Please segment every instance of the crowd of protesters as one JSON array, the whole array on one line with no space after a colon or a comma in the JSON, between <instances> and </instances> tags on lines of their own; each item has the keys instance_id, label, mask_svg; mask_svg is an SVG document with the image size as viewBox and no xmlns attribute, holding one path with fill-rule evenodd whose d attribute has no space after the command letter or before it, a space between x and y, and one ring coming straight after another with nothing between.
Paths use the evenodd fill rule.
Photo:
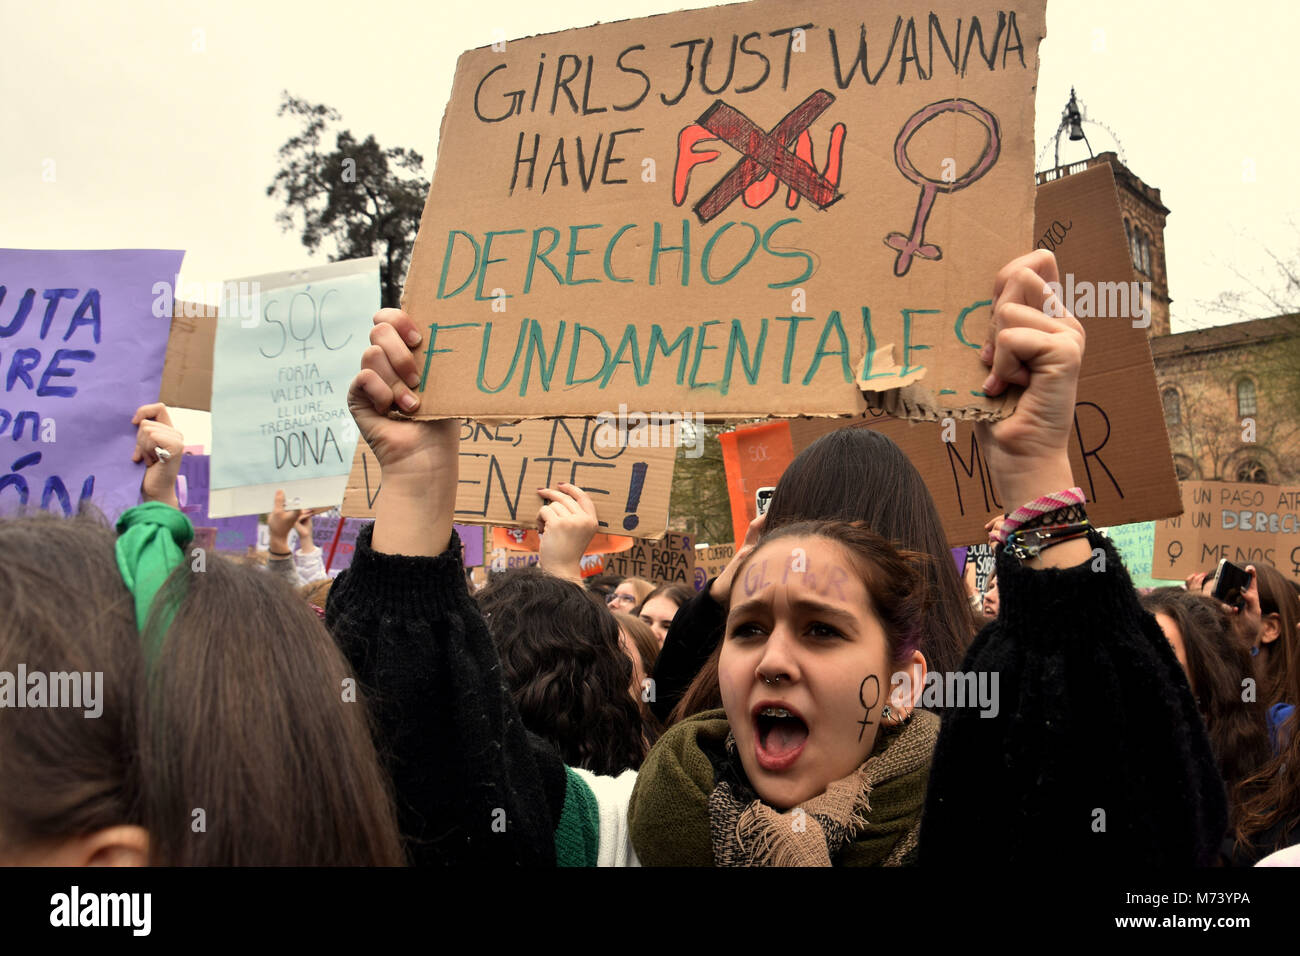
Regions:
<instances>
[{"instance_id":1,"label":"crowd of protesters","mask_svg":"<svg viewBox=\"0 0 1300 956\"><path fill-rule=\"evenodd\" d=\"M414 420L389 411L421 412L414 352L421 334L401 311L381 310L349 395L349 409L383 472L374 522L359 534L351 565L330 583L311 538L311 513L275 506L267 567L191 552L192 526L178 509L174 488L184 442L161 405L136 411L143 502L109 526L101 516L22 515L0 521L0 673L103 675L102 714L89 720L80 709L13 704L29 688L0 684L0 863L288 865L914 865L970 869L972 859L1014 864L1216 866L1294 860L1300 851L1300 596L1280 571L1254 564L1240 604L1225 607L1199 575L1182 587L1138 593L1112 544L1091 526L1067 456L1084 327L1050 300L1057 264L1039 251L1011 262L995 277L993 318L980 357L989 368L986 393L1024 389L1010 417L976 426L990 475L1010 510L990 527L996 574L980 593L964 585L922 475L889 439L870 429L838 429L796 457L726 568L702 588L583 577L578 563L597 528L595 505L579 486L560 484L539 493L540 566L499 573L478 593L468 586L453 519L458 478L458 428L452 420ZM992 676L996 708L939 690Z\"/></svg>"}]
</instances>

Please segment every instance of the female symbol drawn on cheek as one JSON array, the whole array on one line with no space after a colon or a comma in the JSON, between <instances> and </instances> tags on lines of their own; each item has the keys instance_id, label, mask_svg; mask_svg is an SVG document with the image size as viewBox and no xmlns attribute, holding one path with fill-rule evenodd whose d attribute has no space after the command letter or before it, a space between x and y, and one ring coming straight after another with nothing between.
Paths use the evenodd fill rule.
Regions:
<instances>
[{"instance_id":1,"label":"female symbol drawn on cheek","mask_svg":"<svg viewBox=\"0 0 1300 956\"><path fill-rule=\"evenodd\" d=\"M870 719L870 711L880 700L880 682L876 675L870 674L865 677L861 683L859 690L859 700L864 709L864 718L859 722L860 726L858 741L860 742L866 727L872 723ZM865 698L867 685L871 686L872 699L869 703Z\"/></svg>"}]
</instances>

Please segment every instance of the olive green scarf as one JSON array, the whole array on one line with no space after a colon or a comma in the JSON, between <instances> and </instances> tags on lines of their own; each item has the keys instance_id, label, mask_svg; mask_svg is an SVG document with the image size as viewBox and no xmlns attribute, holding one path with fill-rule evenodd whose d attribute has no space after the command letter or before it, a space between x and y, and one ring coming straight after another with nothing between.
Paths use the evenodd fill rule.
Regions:
<instances>
[{"instance_id":1,"label":"olive green scarf","mask_svg":"<svg viewBox=\"0 0 1300 956\"><path fill-rule=\"evenodd\" d=\"M724 710L701 713L674 726L657 742L641 768L629 808L631 839L640 861L647 866L774 865L903 865L913 859L939 720L933 713L918 710L906 725L882 728L872 756L851 775L828 786L827 792L784 814L758 801L740 766Z\"/></svg>"}]
</instances>

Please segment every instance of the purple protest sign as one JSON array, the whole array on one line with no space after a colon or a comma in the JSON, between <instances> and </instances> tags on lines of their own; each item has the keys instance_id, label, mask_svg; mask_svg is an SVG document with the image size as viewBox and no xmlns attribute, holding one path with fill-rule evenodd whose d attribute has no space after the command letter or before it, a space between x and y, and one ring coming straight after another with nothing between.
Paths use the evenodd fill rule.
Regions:
<instances>
[{"instance_id":1,"label":"purple protest sign","mask_svg":"<svg viewBox=\"0 0 1300 956\"><path fill-rule=\"evenodd\" d=\"M140 250L60 251L0 249L0 381L4 384L0 412L0 512L31 505L74 513L81 501L89 499L111 517L137 502L143 468L131 460L137 430L130 420L138 406L156 401L173 311L171 290L183 257L182 251Z\"/></svg>"},{"instance_id":2,"label":"purple protest sign","mask_svg":"<svg viewBox=\"0 0 1300 956\"><path fill-rule=\"evenodd\" d=\"M314 542L323 552L322 561L326 563L328 572L332 577L337 575L340 571L349 567L354 553L357 535L371 521L367 519L343 519L343 529L335 539L340 519L334 515L318 516L313 518L312 537ZM331 560L331 549L334 555Z\"/></svg>"},{"instance_id":3,"label":"purple protest sign","mask_svg":"<svg viewBox=\"0 0 1300 956\"><path fill-rule=\"evenodd\" d=\"M465 568L483 566L485 562L484 553L484 530L483 526L455 524L454 528L460 537L463 546L464 562Z\"/></svg>"},{"instance_id":4,"label":"purple protest sign","mask_svg":"<svg viewBox=\"0 0 1300 956\"><path fill-rule=\"evenodd\" d=\"M208 508L210 481L210 456L186 452L182 462L178 480L177 492L182 511L188 516L196 528L204 527L215 529L215 548L220 551L242 552L258 544L258 515L253 515L229 518L208 518Z\"/></svg>"}]
</instances>

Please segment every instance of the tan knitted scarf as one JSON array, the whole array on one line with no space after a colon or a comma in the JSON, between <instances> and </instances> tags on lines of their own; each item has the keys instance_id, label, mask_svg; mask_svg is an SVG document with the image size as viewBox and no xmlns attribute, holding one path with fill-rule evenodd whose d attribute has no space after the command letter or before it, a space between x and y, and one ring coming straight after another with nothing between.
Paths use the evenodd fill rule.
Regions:
<instances>
[{"instance_id":1,"label":"tan knitted scarf","mask_svg":"<svg viewBox=\"0 0 1300 956\"><path fill-rule=\"evenodd\" d=\"M650 865L787 866L872 865L907 865L914 856L931 759L939 726L937 716L919 710L905 726L884 728L873 755L853 773L831 784L824 793L784 813L760 801L746 779L723 715L717 710L677 725L656 745L639 776L630 811L633 843L643 863ZM717 777L706 768L713 762Z\"/></svg>"}]
</instances>

